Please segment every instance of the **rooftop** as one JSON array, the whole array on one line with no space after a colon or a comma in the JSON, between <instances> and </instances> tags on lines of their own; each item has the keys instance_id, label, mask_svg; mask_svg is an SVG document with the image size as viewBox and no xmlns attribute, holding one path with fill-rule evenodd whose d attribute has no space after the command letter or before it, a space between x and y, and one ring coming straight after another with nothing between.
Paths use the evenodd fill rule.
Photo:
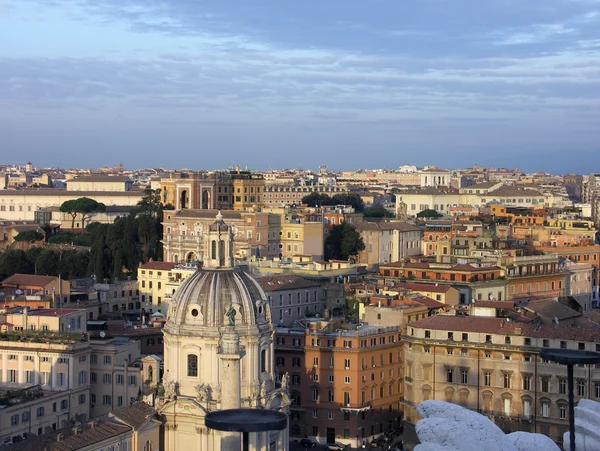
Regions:
<instances>
[{"instance_id":1,"label":"rooftop","mask_svg":"<svg viewBox=\"0 0 600 451\"><path fill-rule=\"evenodd\" d=\"M410 327L435 330L467 332L486 334L493 334L515 336L522 336L534 338L540 338L584 341L591 341L600 342L600 330L596 329L558 326L546 326L542 325L537 327L533 324L520 322L508 321L502 318L497 318L470 316L460 316L436 315L410 323Z\"/></svg>"},{"instance_id":2,"label":"rooftop","mask_svg":"<svg viewBox=\"0 0 600 451\"><path fill-rule=\"evenodd\" d=\"M170 271L175 268L177 264L173 262L154 261L150 261L143 264L139 264L139 269L158 270Z\"/></svg>"},{"instance_id":3,"label":"rooftop","mask_svg":"<svg viewBox=\"0 0 600 451\"><path fill-rule=\"evenodd\" d=\"M313 288L319 287L319 285L297 276L285 274L287 275L278 275L259 277L255 279L260 285L262 289L266 292L290 290L296 289Z\"/></svg>"},{"instance_id":4,"label":"rooftop","mask_svg":"<svg viewBox=\"0 0 600 451\"><path fill-rule=\"evenodd\" d=\"M3 280L2 283L4 286L9 285L26 285L38 287L43 287L53 282L59 278L54 276L49 276L26 274L21 274L17 273Z\"/></svg>"}]
</instances>

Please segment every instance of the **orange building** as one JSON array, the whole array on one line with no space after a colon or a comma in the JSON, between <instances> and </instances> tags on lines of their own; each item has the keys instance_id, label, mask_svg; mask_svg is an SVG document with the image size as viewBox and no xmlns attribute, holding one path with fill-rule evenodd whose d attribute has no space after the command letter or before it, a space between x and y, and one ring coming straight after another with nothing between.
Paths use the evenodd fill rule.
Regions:
<instances>
[{"instance_id":1,"label":"orange building","mask_svg":"<svg viewBox=\"0 0 600 451\"><path fill-rule=\"evenodd\" d=\"M506 275L509 281L508 288L508 300L528 300L546 298L553 298L557 299L565 294L565 279L567 272L559 268L558 256L554 254L537 256L514 257L512 263L508 264L506 270Z\"/></svg>"},{"instance_id":2,"label":"orange building","mask_svg":"<svg viewBox=\"0 0 600 451\"><path fill-rule=\"evenodd\" d=\"M345 325L340 321L304 320L298 328L278 328L276 335L275 359L277 370L280 377L287 373L291 398L290 435L294 438L308 437L321 443L341 442L356 447L364 441L371 441L375 437L400 426L401 370L401 357L400 328L371 325Z\"/></svg>"}]
</instances>

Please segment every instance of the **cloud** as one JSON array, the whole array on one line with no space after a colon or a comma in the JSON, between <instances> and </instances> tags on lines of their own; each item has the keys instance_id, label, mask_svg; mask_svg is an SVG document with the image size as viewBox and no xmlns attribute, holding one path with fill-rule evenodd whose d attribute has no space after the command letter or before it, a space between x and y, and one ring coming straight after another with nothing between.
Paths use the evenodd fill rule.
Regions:
<instances>
[{"instance_id":1,"label":"cloud","mask_svg":"<svg viewBox=\"0 0 600 451\"><path fill-rule=\"evenodd\" d=\"M369 136L375 128L387 130L377 140L395 142L392 124L399 124L415 146L428 125L444 131L438 136L439 147L445 147L471 124L476 124L473 141L483 142L487 134L503 142L492 124L507 124L520 134L562 121L573 129L571 140L589 143L594 119L600 115L600 41L596 38L600 17L594 2L559 0L553 4L499 0L424 1L410 6L399 2L279 2L267 0L246 3L230 0L200 2L189 0L57 0L53 3L25 0L0 14L0 33L20 45L0 49L0 99L9 106L12 116L0 113L0 119L19 127L26 123L55 124L60 116L81 124L85 121L110 121L116 110L128 119L122 124L151 120L157 130L164 126L167 133L183 133L183 127L199 122L217 124L229 133L244 124L255 127L251 134L258 143L258 134L290 127L290 140L301 139L293 124L304 124L326 142L323 123L337 128L347 123ZM424 148L433 148L434 136L422 139Z\"/></svg>"}]
</instances>

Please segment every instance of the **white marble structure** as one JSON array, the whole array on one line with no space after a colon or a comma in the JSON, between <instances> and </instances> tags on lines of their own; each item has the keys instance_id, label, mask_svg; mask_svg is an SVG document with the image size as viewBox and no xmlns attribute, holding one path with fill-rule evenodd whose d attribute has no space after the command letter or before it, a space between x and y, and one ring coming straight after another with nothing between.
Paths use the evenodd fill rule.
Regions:
<instances>
[{"instance_id":1,"label":"white marble structure","mask_svg":"<svg viewBox=\"0 0 600 451\"><path fill-rule=\"evenodd\" d=\"M273 329L266 295L254 279L242 271L233 267L232 249L233 233L220 214L205 236L207 253L203 268L187 278L175 292L168 310L168 320L164 329L164 380L165 394L159 401L159 411L165 418L164 450L219 451L241 449L240 434L219 432L206 428L204 419L207 412L240 407L289 411L289 400L286 384L277 389L273 358ZM289 436L286 431L250 434L250 451L288 450Z\"/></svg>"},{"instance_id":2,"label":"white marble structure","mask_svg":"<svg viewBox=\"0 0 600 451\"><path fill-rule=\"evenodd\" d=\"M540 434L517 432L506 434L490 420L484 416L455 404L439 401L428 400L423 402L417 407L417 411L423 418L416 424L416 431L421 443L415 447L414 451L557 451L561 449L547 436Z\"/></svg>"},{"instance_id":3,"label":"white marble structure","mask_svg":"<svg viewBox=\"0 0 600 451\"><path fill-rule=\"evenodd\" d=\"M587 399L581 399L575 408L575 438L576 450L581 451L595 451L600 450L600 403ZM566 432L563 437L563 450L570 451L570 433Z\"/></svg>"}]
</instances>

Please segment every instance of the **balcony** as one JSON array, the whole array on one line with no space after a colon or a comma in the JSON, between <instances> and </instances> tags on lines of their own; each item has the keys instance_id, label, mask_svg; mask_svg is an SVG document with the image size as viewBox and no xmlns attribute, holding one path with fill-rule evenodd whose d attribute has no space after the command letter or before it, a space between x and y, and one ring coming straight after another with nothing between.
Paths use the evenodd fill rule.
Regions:
<instances>
[{"instance_id":1,"label":"balcony","mask_svg":"<svg viewBox=\"0 0 600 451\"><path fill-rule=\"evenodd\" d=\"M340 406L340 410L343 412L352 413L357 413L369 410L371 409L371 405L370 402L364 402L362 403L345 403Z\"/></svg>"}]
</instances>

